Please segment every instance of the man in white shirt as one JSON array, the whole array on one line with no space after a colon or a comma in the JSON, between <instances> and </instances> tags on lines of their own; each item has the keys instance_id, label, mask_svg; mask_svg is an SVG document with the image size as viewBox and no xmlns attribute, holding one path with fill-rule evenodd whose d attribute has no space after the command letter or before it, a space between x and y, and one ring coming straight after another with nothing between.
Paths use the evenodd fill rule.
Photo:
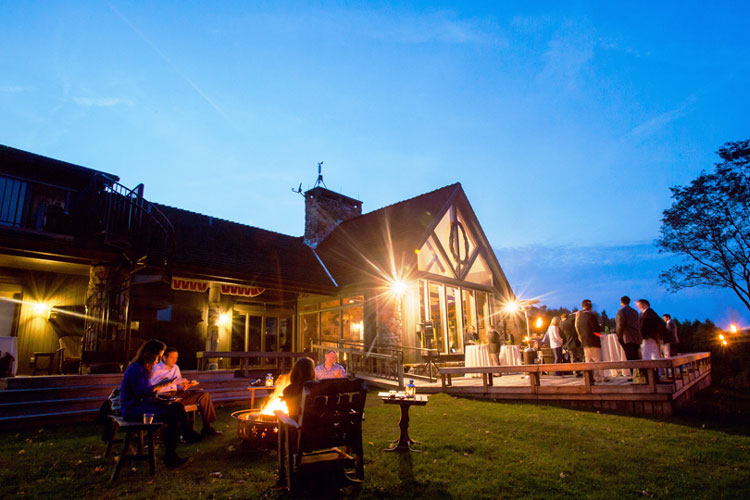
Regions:
<instances>
[{"instance_id":1,"label":"man in white shirt","mask_svg":"<svg viewBox=\"0 0 750 500\"><path fill-rule=\"evenodd\" d=\"M346 370L340 365L336 363L337 359L337 355L336 351L330 350L326 354L324 363L315 367L315 371L316 379L319 380L334 378L342 378L346 377Z\"/></svg>"},{"instance_id":2,"label":"man in white shirt","mask_svg":"<svg viewBox=\"0 0 750 500\"><path fill-rule=\"evenodd\" d=\"M167 346L160 362L153 366L150 381L153 385L164 379L175 379L172 383L158 388L156 393L175 395L183 405L198 404L203 424L202 434L207 435L218 435L222 433L209 425L216 419L214 406L209 393L201 390L187 390L191 387L198 385L198 381L191 381L182 377L179 367L176 363L178 359L178 353L176 349Z\"/></svg>"}]
</instances>

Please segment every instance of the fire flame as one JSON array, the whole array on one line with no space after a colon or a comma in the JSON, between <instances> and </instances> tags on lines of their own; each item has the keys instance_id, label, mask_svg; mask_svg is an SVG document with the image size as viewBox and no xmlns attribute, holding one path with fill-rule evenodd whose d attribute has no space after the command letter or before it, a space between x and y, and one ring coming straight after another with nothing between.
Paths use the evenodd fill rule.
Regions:
<instances>
[{"instance_id":1,"label":"fire flame","mask_svg":"<svg viewBox=\"0 0 750 500\"><path fill-rule=\"evenodd\" d=\"M281 399L283 391L290 383L288 374L282 374L277 379L275 383L275 390L268 398L261 410L261 414L266 415L274 415L274 410L282 410L283 412L288 414L288 409L286 403Z\"/></svg>"}]
</instances>

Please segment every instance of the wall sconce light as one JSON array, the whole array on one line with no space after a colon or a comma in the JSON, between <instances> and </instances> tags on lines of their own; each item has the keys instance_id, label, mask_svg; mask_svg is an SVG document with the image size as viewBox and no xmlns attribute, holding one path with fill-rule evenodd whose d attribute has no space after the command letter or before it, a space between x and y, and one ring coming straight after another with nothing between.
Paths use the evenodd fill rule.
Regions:
<instances>
[{"instance_id":1,"label":"wall sconce light","mask_svg":"<svg viewBox=\"0 0 750 500\"><path fill-rule=\"evenodd\" d=\"M221 313L218 318L217 323L218 326L226 326L230 324L231 322L231 315L228 313Z\"/></svg>"},{"instance_id":2,"label":"wall sconce light","mask_svg":"<svg viewBox=\"0 0 750 500\"><path fill-rule=\"evenodd\" d=\"M391 284L391 289L394 294L398 296L402 295L406 290L407 289L407 285L402 281L398 279L395 279Z\"/></svg>"},{"instance_id":3,"label":"wall sconce light","mask_svg":"<svg viewBox=\"0 0 750 500\"><path fill-rule=\"evenodd\" d=\"M43 302L34 302L32 308L34 316L42 316L47 318L45 319L49 319L51 308L52 310L51 306Z\"/></svg>"}]
</instances>

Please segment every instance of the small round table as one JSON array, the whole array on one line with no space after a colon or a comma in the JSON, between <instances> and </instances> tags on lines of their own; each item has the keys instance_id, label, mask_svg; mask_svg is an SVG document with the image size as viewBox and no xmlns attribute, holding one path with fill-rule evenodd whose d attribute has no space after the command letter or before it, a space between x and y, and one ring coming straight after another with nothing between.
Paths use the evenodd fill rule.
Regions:
<instances>
[{"instance_id":1,"label":"small round table","mask_svg":"<svg viewBox=\"0 0 750 500\"><path fill-rule=\"evenodd\" d=\"M401 411L401 415L399 423L400 431L400 436L395 446L384 450L385 451L414 451L419 452L419 450L415 450L410 445L416 442L410 438L408 434L409 418L409 406L425 406L428 401L428 396L423 394L418 394L411 398L402 398L396 397L392 398L386 395L380 396L384 404L396 404L400 406Z\"/></svg>"}]
</instances>

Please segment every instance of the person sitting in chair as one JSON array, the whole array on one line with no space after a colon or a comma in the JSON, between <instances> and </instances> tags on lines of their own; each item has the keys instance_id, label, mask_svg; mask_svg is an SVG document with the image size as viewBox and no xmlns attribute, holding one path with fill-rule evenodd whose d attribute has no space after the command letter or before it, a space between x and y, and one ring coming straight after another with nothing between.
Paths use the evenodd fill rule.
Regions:
<instances>
[{"instance_id":1,"label":"person sitting in chair","mask_svg":"<svg viewBox=\"0 0 750 500\"><path fill-rule=\"evenodd\" d=\"M136 422L142 422L144 414L149 413L154 415L154 421L166 423L164 435L166 447L164 461L169 467L183 465L188 460L177 456L176 448L181 430L187 442L196 442L200 440L200 435L188 429L186 412L183 405L176 402L167 405L161 404L153 399L156 391L169 383L169 379L160 378L155 384L150 383L150 377L154 365L160 358L165 348L165 344L153 338L145 342L139 349L125 372L121 383L120 392L121 413L126 420Z\"/></svg>"},{"instance_id":2,"label":"person sitting in chair","mask_svg":"<svg viewBox=\"0 0 750 500\"><path fill-rule=\"evenodd\" d=\"M302 391L304 383L316 379L316 370L314 361L308 357L298 358L290 373L290 384L284 388L283 393L284 400L287 406L289 416L296 420L299 415L301 404Z\"/></svg>"},{"instance_id":3,"label":"person sitting in chair","mask_svg":"<svg viewBox=\"0 0 750 500\"><path fill-rule=\"evenodd\" d=\"M342 378L346 377L346 371L341 365L336 363L337 359L337 353L333 349L326 352L324 363L315 367L315 375L316 379L321 380L333 378Z\"/></svg>"},{"instance_id":4,"label":"person sitting in chair","mask_svg":"<svg viewBox=\"0 0 750 500\"><path fill-rule=\"evenodd\" d=\"M198 381L191 381L182 377L179 367L176 363L178 359L178 352L175 348L167 347L159 362L153 367L151 375L151 383L155 384L162 379L175 379L169 384L158 388L157 392L162 395L176 396L183 405L198 405L203 424L202 434L205 436L210 435L219 435L223 432L215 429L210 424L217 419L210 393L202 390L191 390L190 388L198 384Z\"/></svg>"}]
</instances>

